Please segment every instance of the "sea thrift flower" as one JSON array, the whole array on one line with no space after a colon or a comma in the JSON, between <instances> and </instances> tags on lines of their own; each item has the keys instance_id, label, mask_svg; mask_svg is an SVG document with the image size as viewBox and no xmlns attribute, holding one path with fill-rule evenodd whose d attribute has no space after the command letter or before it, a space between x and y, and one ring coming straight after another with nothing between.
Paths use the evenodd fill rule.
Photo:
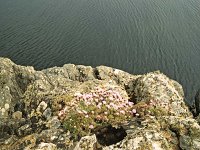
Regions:
<instances>
[{"instance_id":1,"label":"sea thrift flower","mask_svg":"<svg viewBox=\"0 0 200 150\"><path fill-rule=\"evenodd\" d=\"M97 127L104 123L113 125L112 124L116 125L119 123L123 123L132 117L133 117L133 114L137 115L136 111L133 107L133 102L129 102L128 98L124 98L123 95L114 88L105 88L95 87L94 90L89 91L91 92L81 94L79 91L74 94L74 98L69 104L65 105L68 107L66 107L59 112L58 115L63 118L67 118L66 121L67 127L74 132L69 126L74 125L78 126L77 127L78 134L83 133L79 130L86 128L84 132ZM73 120L73 124L70 120L70 118L76 119L77 117L77 122ZM83 122L80 121L83 120Z\"/></svg>"},{"instance_id":2,"label":"sea thrift flower","mask_svg":"<svg viewBox=\"0 0 200 150\"><path fill-rule=\"evenodd\" d=\"M90 125L89 128L92 129L95 127L92 125Z\"/></svg>"},{"instance_id":3,"label":"sea thrift flower","mask_svg":"<svg viewBox=\"0 0 200 150\"><path fill-rule=\"evenodd\" d=\"M89 94L85 94L86 99L88 99L92 97L93 96Z\"/></svg>"},{"instance_id":4,"label":"sea thrift flower","mask_svg":"<svg viewBox=\"0 0 200 150\"><path fill-rule=\"evenodd\" d=\"M97 105L97 108L101 109L101 105Z\"/></svg>"},{"instance_id":5,"label":"sea thrift flower","mask_svg":"<svg viewBox=\"0 0 200 150\"><path fill-rule=\"evenodd\" d=\"M87 99L85 95L83 95L82 97L86 102Z\"/></svg>"},{"instance_id":6,"label":"sea thrift flower","mask_svg":"<svg viewBox=\"0 0 200 150\"><path fill-rule=\"evenodd\" d=\"M90 105L92 103L87 101L86 104L86 105Z\"/></svg>"},{"instance_id":7,"label":"sea thrift flower","mask_svg":"<svg viewBox=\"0 0 200 150\"><path fill-rule=\"evenodd\" d=\"M111 101L115 99L114 98L110 96L109 98Z\"/></svg>"},{"instance_id":8,"label":"sea thrift flower","mask_svg":"<svg viewBox=\"0 0 200 150\"><path fill-rule=\"evenodd\" d=\"M111 102L110 105L112 107L114 107L114 103Z\"/></svg>"},{"instance_id":9,"label":"sea thrift flower","mask_svg":"<svg viewBox=\"0 0 200 150\"><path fill-rule=\"evenodd\" d=\"M125 107L124 104L120 104L116 107L121 108Z\"/></svg>"},{"instance_id":10,"label":"sea thrift flower","mask_svg":"<svg viewBox=\"0 0 200 150\"><path fill-rule=\"evenodd\" d=\"M111 108L110 105L106 105L106 106L109 110Z\"/></svg>"},{"instance_id":11,"label":"sea thrift flower","mask_svg":"<svg viewBox=\"0 0 200 150\"><path fill-rule=\"evenodd\" d=\"M136 113L136 109L133 109L132 112L134 115Z\"/></svg>"},{"instance_id":12,"label":"sea thrift flower","mask_svg":"<svg viewBox=\"0 0 200 150\"><path fill-rule=\"evenodd\" d=\"M101 102L104 104L106 104L106 101Z\"/></svg>"},{"instance_id":13,"label":"sea thrift flower","mask_svg":"<svg viewBox=\"0 0 200 150\"><path fill-rule=\"evenodd\" d=\"M116 111L119 107L117 105L114 105L113 107Z\"/></svg>"},{"instance_id":14,"label":"sea thrift flower","mask_svg":"<svg viewBox=\"0 0 200 150\"><path fill-rule=\"evenodd\" d=\"M120 113L125 114L125 111L123 110L121 110Z\"/></svg>"},{"instance_id":15,"label":"sea thrift flower","mask_svg":"<svg viewBox=\"0 0 200 150\"><path fill-rule=\"evenodd\" d=\"M97 97L99 96L95 93L91 93L93 94L93 97Z\"/></svg>"}]
</instances>

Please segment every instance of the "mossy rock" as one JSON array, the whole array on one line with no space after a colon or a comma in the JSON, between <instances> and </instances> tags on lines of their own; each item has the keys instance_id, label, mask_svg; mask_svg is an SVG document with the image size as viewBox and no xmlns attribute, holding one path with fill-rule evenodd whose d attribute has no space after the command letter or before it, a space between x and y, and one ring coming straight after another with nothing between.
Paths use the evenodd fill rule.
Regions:
<instances>
[{"instance_id":1,"label":"mossy rock","mask_svg":"<svg viewBox=\"0 0 200 150\"><path fill-rule=\"evenodd\" d=\"M168 115L167 111L163 108L159 106L153 106L151 107L147 110L151 113L149 114L157 117L165 116Z\"/></svg>"},{"instance_id":2,"label":"mossy rock","mask_svg":"<svg viewBox=\"0 0 200 150\"><path fill-rule=\"evenodd\" d=\"M140 101L142 102L137 103L134 107L137 111L137 112L140 116L141 117L145 117L147 115L156 116L154 117L159 117L168 115L167 109L166 111L165 108L159 106L153 105L152 105L148 102Z\"/></svg>"},{"instance_id":3,"label":"mossy rock","mask_svg":"<svg viewBox=\"0 0 200 150\"><path fill-rule=\"evenodd\" d=\"M49 98L51 102L51 104L53 111L57 111L61 110L64 106L70 105L70 104L74 98L75 97L71 94L63 94L61 95L54 95L50 97Z\"/></svg>"}]
</instances>

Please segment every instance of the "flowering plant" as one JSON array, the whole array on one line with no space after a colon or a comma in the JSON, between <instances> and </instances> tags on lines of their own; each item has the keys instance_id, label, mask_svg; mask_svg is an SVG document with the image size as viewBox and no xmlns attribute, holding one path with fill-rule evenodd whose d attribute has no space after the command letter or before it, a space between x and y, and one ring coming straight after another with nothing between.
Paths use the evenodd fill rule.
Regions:
<instances>
[{"instance_id":1,"label":"flowering plant","mask_svg":"<svg viewBox=\"0 0 200 150\"><path fill-rule=\"evenodd\" d=\"M90 93L84 93L76 92L73 99L70 104L74 108L72 109L71 110L69 106L65 106L61 111L60 110L58 116L62 119L64 120L64 124L67 130L71 132L75 135L83 136L88 134L89 133L90 133L96 128L100 126L109 125L116 126L125 122L129 120L136 112L136 110L132 107L134 106L133 102L129 102L129 100L121 96L120 92L114 89L109 89L97 87L93 90L90 91Z\"/></svg>"}]
</instances>

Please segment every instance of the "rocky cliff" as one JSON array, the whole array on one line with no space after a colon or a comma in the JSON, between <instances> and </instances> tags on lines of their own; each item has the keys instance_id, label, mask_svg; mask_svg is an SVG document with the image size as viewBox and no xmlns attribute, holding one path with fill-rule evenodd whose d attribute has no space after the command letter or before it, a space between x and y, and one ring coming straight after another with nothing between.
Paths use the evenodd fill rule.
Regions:
<instances>
[{"instance_id":1,"label":"rocky cliff","mask_svg":"<svg viewBox=\"0 0 200 150\"><path fill-rule=\"evenodd\" d=\"M101 149L106 150L114 149L118 150L122 149L133 150L174 150L178 149L189 150L195 150L200 149L200 127L197 121L195 120L184 102L184 94L181 85L158 71L145 74L146 75L132 75L120 70L104 66L93 68L89 66L67 64L62 67L55 67L38 71L31 67L25 67L14 64L11 60L4 58L0 58L0 150L15 150L19 149L34 150L58 149L93 150Z\"/></svg>"}]
</instances>

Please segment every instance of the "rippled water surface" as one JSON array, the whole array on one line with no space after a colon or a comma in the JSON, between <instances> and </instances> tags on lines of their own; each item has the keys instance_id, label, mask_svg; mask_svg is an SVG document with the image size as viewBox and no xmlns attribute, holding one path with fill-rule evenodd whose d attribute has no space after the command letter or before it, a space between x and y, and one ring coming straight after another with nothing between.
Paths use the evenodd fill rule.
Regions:
<instances>
[{"instance_id":1,"label":"rippled water surface","mask_svg":"<svg viewBox=\"0 0 200 150\"><path fill-rule=\"evenodd\" d=\"M172 78L179 81L184 87L188 102L191 102L197 88L200 87L200 0L0 0L0 56L9 57L17 63L23 65L32 65L37 69L41 69L53 66L61 66L66 63L82 64L95 66L100 65L106 65L122 69L134 74L140 74L156 70L160 70Z\"/></svg>"}]
</instances>

